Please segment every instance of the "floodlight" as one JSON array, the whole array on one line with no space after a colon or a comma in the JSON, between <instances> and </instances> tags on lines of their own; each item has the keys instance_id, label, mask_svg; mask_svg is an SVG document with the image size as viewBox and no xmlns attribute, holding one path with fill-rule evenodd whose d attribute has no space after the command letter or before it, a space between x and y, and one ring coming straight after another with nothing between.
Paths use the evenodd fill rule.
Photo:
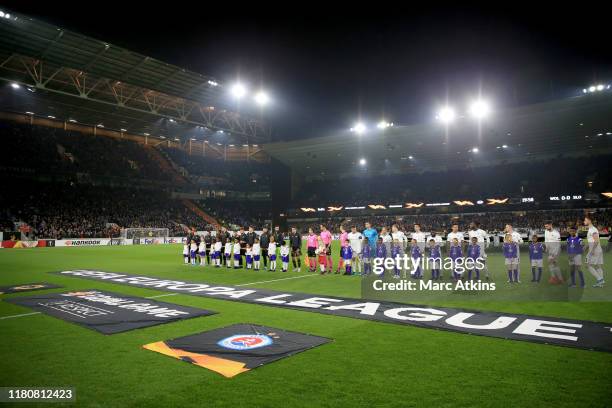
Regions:
<instances>
[{"instance_id":1,"label":"floodlight","mask_svg":"<svg viewBox=\"0 0 612 408\"><path fill-rule=\"evenodd\" d=\"M454 109L448 106L444 106L446 107L441 108L438 113L436 117L436 118L444 123L448 123L452 122L455 118L456 115Z\"/></svg>"},{"instance_id":2,"label":"floodlight","mask_svg":"<svg viewBox=\"0 0 612 408\"><path fill-rule=\"evenodd\" d=\"M381 129L385 129L385 128L393 126L393 124L382 120L377 124L377 128Z\"/></svg>"},{"instance_id":3,"label":"floodlight","mask_svg":"<svg viewBox=\"0 0 612 408\"><path fill-rule=\"evenodd\" d=\"M366 127L362 122L357 122L350 130L358 134L361 134L365 132L367 128Z\"/></svg>"},{"instance_id":4,"label":"floodlight","mask_svg":"<svg viewBox=\"0 0 612 408\"><path fill-rule=\"evenodd\" d=\"M256 103L261 106L264 106L268 104L270 100L269 96L263 91L259 91L255 96L254 98Z\"/></svg>"},{"instance_id":5,"label":"floodlight","mask_svg":"<svg viewBox=\"0 0 612 408\"><path fill-rule=\"evenodd\" d=\"M242 84L241 83L237 83L232 86L231 91L232 95L237 99L240 99L246 95L247 91L246 87Z\"/></svg>"},{"instance_id":6,"label":"floodlight","mask_svg":"<svg viewBox=\"0 0 612 408\"><path fill-rule=\"evenodd\" d=\"M365 158L361 158L359 161L359 163L361 166L365 166L367 162Z\"/></svg>"},{"instance_id":7,"label":"floodlight","mask_svg":"<svg viewBox=\"0 0 612 408\"><path fill-rule=\"evenodd\" d=\"M477 147L475 147L471 149L472 154L473 153L477 153L479 152L479 148Z\"/></svg>"},{"instance_id":8,"label":"floodlight","mask_svg":"<svg viewBox=\"0 0 612 408\"><path fill-rule=\"evenodd\" d=\"M20 87L21 86L17 83L13 82L12 81L11 86L14 89L19 89Z\"/></svg>"},{"instance_id":9,"label":"floodlight","mask_svg":"<svg viewBox=\"0 0 612 408\"><path fill-rule=\"evenodd\" d=\"M474 117L478 119L481 119L487 116L490 112L490 108L487 102L480 100L473 102L471 106L470 107L470 114Z\"/></svg>"}]
</instances>

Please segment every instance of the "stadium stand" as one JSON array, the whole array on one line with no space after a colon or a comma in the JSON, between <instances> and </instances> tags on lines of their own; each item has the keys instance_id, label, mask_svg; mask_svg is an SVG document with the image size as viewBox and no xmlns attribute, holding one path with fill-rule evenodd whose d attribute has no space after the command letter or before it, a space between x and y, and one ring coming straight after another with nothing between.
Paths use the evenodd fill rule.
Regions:
<instances>
[{"instance_id":1,"label":"stadium stand","mask_svg":"<svg viewBox=\"0 0 612 408\"><path fill-rule=\"evenodd\" d=\"M195 154L191 154L181 149L173 147L161 147L162 151L166 154L170 161L176 164L181 172L188 177L191 182L198 185L213 188L221 188L239 191L264 191L269 188L271 175L268 164L251 161L225 161L221 159L213 159Z\"/></svg>"},{"instance_id":2,"label":"stadium stand","mask_svg":"<svg viewBox=\"0 0 612 408\"><path fill-rule=\"evenodd\" d=\"M167 182L176 181L171 172L165 171L151 153L152 149L147 149L135 142L105 137L97 137L59 129L40 126L23 125L4 122L0 124L0 131L3 137L4 146L0 155L0 163L4 171L28 169L39 173L66 174L75 174L128 179L132 181L140 179Z\"/></svg>"},{"instance_id":3,"label":"stadium stand","mask_svg":"<svg viewBox=\"0 0 612 408\"><path fill-rule=\"evenodd\" d=\"M1 198L0 226L5 231L15 230L15 222L24 222L31 226L37 236L46 238L73 237L102 237L117 236L121 227L166 227L176 236L186 235L188 228L203 229L217 228L221 224L235 227L251 225L259 228L273 219L269 202L223 200L210 198L199 201L173 196L172 192L183 190L200 191L205 187L246 192L268 191L272 174L271 165L255 161L226 161L189 153L176 146L153 147L132 141L109 137L88 135L59 128L2 122L0 127L5 147L0 154L4 185L10 193ZM561 191L583 192L612 190L612 177L608 171L609 155L587 158L558 158L545 161L522 162L490 167L455 169L451 171L429 172L309 181L303 184L292 205L366 204L379 197L388 203L419 199L433 201L453 198L544 195ZM506 222L522 228L540 228L547 217L557 220L562 232L584 214L584 210L565 210L559 212L523 211L486 213L430 214L373 216L365 214L354 215L343 211L330 216L301 219L297 224L303 229L323 223L335 230L343 223L361 225L368 220L379 226L397 223L408 231L415 222L420 222L425 230L447 231L454 220L465 225L475 219L490 231L501 230ZM601 211L598 220L600 226L610 226L610 211Z\"/></svg>"},{"instance_id":4,"label":"stadium stand","mask_svg":"<svg viewBox=\"0 0 612 408\"><path fill-rule=\"evenodd\" d=\"M378 199L387 203L413 201L417 200L433 202L441 200L460 200L473 197L544 196L561 192L582 193L589 190L600 191L609 191L612 187L612 176L609 171L610 156L598 156L586 158L565 158L561 157L550 160L518 163L487 167L458 169L450 171L429 172L371 177L352 177L339 180L313 181L304 184L302 189L294 201L295 206L312 205L331 205L339 203L357 205L370 203Z\"/></svg>"},{"instance_id":5,"label":"stadium stand","mask_svg":"<svg viewBox=\"0 0 612 408\"><path fill-rule=\"evenodd\" d=\"M182 176L158 149L132 141L103 136L94 136L52 127L0 122L0 133L3 137L4 147L0 153L0 165L3 190L10 193L1 196L0 225L3 231L14 231L16 222L26 223L32 228L36 236L48 238L73 237L117 237L121 228L153 227L168 228L174 236L185 236L189 227L199 230L219 227L219 221L197 202L171 195L175 191L185 190L198 191L198 187ZM234 207L227 203L215 204L213 199L212 212L222 215L224 224L238 224L247 220L244 216L244 207ZM237 180L248 177L249 167L232 163L225 166L224 161L216 160L210 167L219 174L235 174ZM265 171L265 164L257 166Z\"/></svg>"},{"instance_id":6,"label":"stadium stand","mask_svg":"<svg viewBox=\"0 0 612 408\"><path fill-rule=\"evenodd\" d=\"M227 225L242 226L247 226L251 225L260 228L272 219L272 215L268 203L246 202L230 202L215 200L206 200L203 205L210 214Z\"/></svg>"},{"instance_id":7,"label":"stadium stand","mask_svg":"<svg viewBox=\"0 0 612 408\"><path fill-rule=\"evenodd\" d=\"M168 193L157 190L100 186L71 183L66 184L54 183L29 183L25 186L17 182L7 185L12 194L0 196L0 221L4 228L13 231L13 222L24 222L32 228L37 238L68 238L118 237L120 228L139 228L146 227L169 228L171 236L185 236L187 226L200 230L212 227L202 217L188 208L179 200L172 200Z\"/></svg>"}]
</instances>

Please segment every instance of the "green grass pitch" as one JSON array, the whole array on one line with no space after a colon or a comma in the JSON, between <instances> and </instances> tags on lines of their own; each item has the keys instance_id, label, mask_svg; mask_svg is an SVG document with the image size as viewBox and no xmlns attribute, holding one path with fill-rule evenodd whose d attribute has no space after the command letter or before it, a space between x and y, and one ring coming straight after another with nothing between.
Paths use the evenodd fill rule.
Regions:
<instances>
[{"instance_id":1,"label":"green grass pitch","mask_svg":"<svg viewBox=\"0 0 612 408\"><path fill-rule=\"evenodd\" d=\"M610 407L612 402L612 354L441 331L184 295L177 295L159 299L168 302L216 310L218 314L108 336L41 314L0 320L0 386L71 386L76 388L77 406L98 407L335 407L339 406L382 407L501 407ZM159 291L55 275L45 273L63 269L95 269L222 284L239 284L301 276L297 273L233 270L183 266L180 245L53 248L0 250L0 285L45 281L59 284L70 290L93 288L146 297L164 293ZM143 344L187 335L240 322L266 325L328 337L334 342L227 379L213 372L142 349ZM444 305L538 315L612 322L612 302L467 302L455 301ZM255 284L251 287L352 297L360 297L360 280L356 277L310 275L305 271L302 278ZM0 317L29 313L28 309L0 301ZM491 255L490 267L501 268L502 262L498 255ZM31 292L0 297L27 296L45 292ZM529 273L527 260L523 259L523 274ZM612 266L612 256L606 254L606 266ZM495 272L503 280L503 269Z\"/></svg>"}]
</instances>

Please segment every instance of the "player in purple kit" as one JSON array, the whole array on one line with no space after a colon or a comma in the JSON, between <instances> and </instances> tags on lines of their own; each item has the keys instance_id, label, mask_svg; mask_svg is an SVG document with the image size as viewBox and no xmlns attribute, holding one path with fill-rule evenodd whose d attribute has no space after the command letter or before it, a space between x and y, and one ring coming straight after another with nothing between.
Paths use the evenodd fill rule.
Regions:
<instances>
[{"instance_id":1,"label":"player in purple kit","mask_svg":"<svg viewBox=\"0 0 612 408\"><path fill-rule=\"evenodd\" d=\"M190 257L191 263L192 265L196 265L196 257L198 246L195 241L196 240L191 240L190 243Z\"/></svg>"},{"instance_id":2,"label":"player in purple kit","mask_svg":"<svg viewBox=\"0 0 612 408\"><path fill-rule=\"evenodd\" d=\"M421 279L423 276L421 265L422 255L417 239L413 238L411 242L411 255L414 271L413 277L416 279Z\"/></svg>"},{"instance_id":3,"label":"player in purple kit","mask_svg":"<svg viewBox=\"0 0 612 408\"><path fill-rule=\"evenodd\" d=\"M452 259L453 277L454 280L460 280L461 274L457 272L457 270L455 266L458 260L463 257L462 249L460 244L458 238L453 238L451 244L449 251L449 257Z\"/></svg>"},{"instance_id":4,"label":"player in purple kit","mask_svg":"<svg viewBox=\"0 0 612 408\"><path fill-rule=\"evenodd\" d=\"M384 273L384 261L387 256L386 246L383 242L383 241L382 237L378 237L377 244L376 242L375 259L375 263L376 263L380 266L382 271L379 275L383 275Z\"/></svg>"},{"instance_id":5,"label":"player in purple kit","mask_svg":"<svg viewBox=\"0 0 612 408\"><path fill-rule=\"evenodd\" d=\"M541 279L543 266L543 262L544 244L538 241L538 236L534 233L532 237L532 241L529 245L529 256L531 264L532 276L531 282L535 282L539 283ZM537 275L536 272L536 267L537 269Z\"/></svg>"},{"instance_id":6,"label":"player in purple kit","mask_svg":"<svg viewBox=\"0 0 612 408\"><path fill-rule=\"evenodd\" d=\"M520 283L518 273L518 243L513 242L513 238L511 234L506 234L505 237L503 247L503 253L505 260L505 264L507 268L508 274L508 283Z\"/></svg>"},{"instance_id":7,"label":"player in purple kit","mask_svg":"<svg viewBox=\"0 0 612 408\"><path fill-rule=\"evenodd\" d=\"M477 281L481 280L480 279L480 270L475 263L477 259L481 257L481 247L478 242L478 238L475 236L473 236L467 250L467 258L474 267L468 270L468 280L472 280L472 272L475 271L475 276Z\"/></svg>"},{"instance_id":8,"label":"player in purple kit","mask_svg":"<svg viewBox=\"0 0 612 408\"><path fill-rule=\"evenodd\" d=\"M252 269L253 265L253 253L251 245L247 243L246 246L245 256L246 266L247 269Z\"/></svg>"},{"instance_id":9,"label":"player in purple kit","mask_svg":"<svg viewBox=\"0 0 612 408\"><path fill-rule=\"evenodd\" d=\"M440 247L434 238L429 240L429 261L431 264L431 279L436 280L440 279L441 259L441 254Z\"/></svg>"},{"instance_id":10,"label":"player in purple kit","mask_svg":"<svg viewBox=\"0 0 612 408\"><path fill-rule=\"evenodd\" d=\"M583 288L585 287L585 281L583 272L581 271L583 247L582 246L582 240L578 237L576 232L576 228L573 227L569 229L570 236L567 239L567 250L569 261L571 282L568 287L576 287L576 273L577 271L580 279L580 287Z\"/></svg>"},{"instance_id":11,"label":"player in purple kit","mask_svg":"<svg viewBox=\"0 0 612 408\"><path fill-rule=\"evenodd\" d=\"M351 263L353 255L353 250L346 239L342 244L340 255L345 268L345 275L352 275L352 267ZM339 271L335 272L339 274Z\"/></svg>"},{"instance_id":12,"label":"player in purple kit","mask_svg":"<svg viewBox=\"0 0 612 408\"><path fill-rule=\"evenodd\" d=\"M391 257L394 261L394 278L399 278L400 276L400 270L398 267L398 260L397 258L401 256L402 252L401 244L399 240L395 240L392 242L391 251Z\"/></svg>"}]
</instances>

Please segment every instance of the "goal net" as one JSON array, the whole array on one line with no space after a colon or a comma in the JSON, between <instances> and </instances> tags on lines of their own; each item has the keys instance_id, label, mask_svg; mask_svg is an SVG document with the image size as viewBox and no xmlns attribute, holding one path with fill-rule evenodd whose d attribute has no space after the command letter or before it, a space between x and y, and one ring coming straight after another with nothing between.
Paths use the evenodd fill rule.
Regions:
<instances>
[{"instance_id":1,"label":"goal net","mask_svg":"<svg viewBox=\"0 0 612 408\"><path fill-rule=\"evenodd\" d=\"M128 239L132 239L134 244L154 244L165 243L169 236L169 228L122 228L120 237L124 244Z\"/></svg>"}]
</instances>

